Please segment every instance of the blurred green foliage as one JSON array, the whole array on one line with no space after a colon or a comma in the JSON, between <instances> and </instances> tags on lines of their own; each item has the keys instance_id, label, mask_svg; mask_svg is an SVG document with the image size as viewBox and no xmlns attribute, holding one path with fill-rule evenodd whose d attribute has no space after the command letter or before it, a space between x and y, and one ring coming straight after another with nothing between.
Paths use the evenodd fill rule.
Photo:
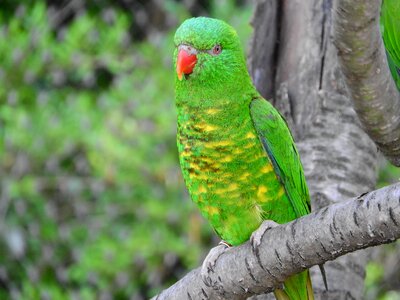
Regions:
<instances>
[{"instance_id":1,"label":"blurred green foliage","mask_svg":"<svg viewBox=\"0 0 400 300\"><path fill-rule=\"evenodd\" d=\"M202 220L186 193L180 173L175 142L174 76L172 62L174 26L165 32L155 32L142 42L134 40L129 33L131 24L129 13L115 8L108 15L83 12L57 31L51 25L48 8L43 0L34 4L17 8L12 17L7 13L0 13L0 129L1 185L0 208L0 299L145 299L174 282L188 270L198 265L213 236L211 229ZM237 27L244 44L250 34L249 19L252 11L247 7L238 8L233 1L214 1L210 7L210 14L227 20ZM173 15L176 26L190 15L184 6L173 1L164 1L164 9Z\"/></svg>"}]
</instances>

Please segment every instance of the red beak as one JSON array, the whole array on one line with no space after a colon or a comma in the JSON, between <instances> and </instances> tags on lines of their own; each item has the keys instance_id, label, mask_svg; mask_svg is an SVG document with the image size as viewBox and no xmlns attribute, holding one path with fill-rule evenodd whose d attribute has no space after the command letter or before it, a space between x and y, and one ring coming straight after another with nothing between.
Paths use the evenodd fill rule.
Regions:
<instances>
[{"instance_id":1,"label":"red beak","mask_svg":"<svg viewBox=\"0 0 400 300\"><path fill-rule=\"evenodd\" d=\"M177 61L176 70L179 80L182 80L183 76L183 74L191 74L197 62L197 57L195 54L191 54L184 50L185 49L180 49L178 53Z\"/></svg>"}]
</instances>

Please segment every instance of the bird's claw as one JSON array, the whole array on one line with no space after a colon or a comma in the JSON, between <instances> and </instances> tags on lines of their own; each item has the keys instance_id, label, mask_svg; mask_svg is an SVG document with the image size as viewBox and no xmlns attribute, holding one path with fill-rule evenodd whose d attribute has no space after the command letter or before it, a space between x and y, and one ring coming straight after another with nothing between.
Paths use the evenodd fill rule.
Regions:
<instances>
[{"instance_id":1,"label":"bird's claw","mask_svg":"<svg viewBox=\"0 0 400 300\"><path fill-rule=\"evenodd\" d=\"M229 248L233 246L231 245L225 241L223 240L221 240L218 245L223 245L227 248Z\"/></svg>"},{"instance_id":2,"label":"bird's claw","mask_svg":"<svg viewBox=\"0 0 400 300\"><path fill-rule=\"evenodd\" d=\"M231 247L229 244L224 241L221 241L218 246L212 248L204 260L201 269L201 277L203 281L207 286L211 286L211 282L209 275L209 273L214 272L214 268L216 264L218 259L227 249Z\"/></svg>"},{"instance_id":3,"label":"bird's claw","mask_svg":"<svg viewBox=\"0 0 400 300\"><path fill-rule=\"evenodd\" d=\"M253 232L250 238L250 242L252 246L253 249L255 249L259 247L261 243L263 237L266 231L267 231L279 225L279 224L271 220L265 220L256 231Z\"/></svg>"}]
</instances>

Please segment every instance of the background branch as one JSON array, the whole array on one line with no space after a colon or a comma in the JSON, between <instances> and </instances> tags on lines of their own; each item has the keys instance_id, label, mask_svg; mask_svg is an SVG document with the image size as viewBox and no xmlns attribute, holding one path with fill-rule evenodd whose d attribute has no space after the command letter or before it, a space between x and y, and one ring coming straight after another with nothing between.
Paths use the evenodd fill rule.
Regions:
<instances>
[{"instance_id":1,"label":"background branch","mask_svg":"<svg viewBox=\"0 0 400 300\"><path fill-rule=\"evenodd\" d=\"M165 299L245 299L251 295L270 292L281 284L289 275L299 272L317 264L321 264L350 252L368 247L391 242L400 237L400 184L395 184L343 202L337 203L299 219L266 231L259 247L248 242L240 246L229 249L218 258L214 268L208 271L207 285L200 276L200 268L194 270L174 285L154 298L158 300ZM329 272L327 276L329 282Z\"/></svg>"},{"instance_id":2,"label":"background branch","mask_svg":"<svg viewBox=\"0 0 400 300\"><path fill-rule=\"evenodd\" d=\"M346 84L349 90L352 102L364 129L375 142L384 155L396 166L400 166L400 95L392 79L389 69L379 27L381 0L370 1L354 0L337 0L334 9L334 37L338 52L339 60Z\"/></svg>"}]
</instances>

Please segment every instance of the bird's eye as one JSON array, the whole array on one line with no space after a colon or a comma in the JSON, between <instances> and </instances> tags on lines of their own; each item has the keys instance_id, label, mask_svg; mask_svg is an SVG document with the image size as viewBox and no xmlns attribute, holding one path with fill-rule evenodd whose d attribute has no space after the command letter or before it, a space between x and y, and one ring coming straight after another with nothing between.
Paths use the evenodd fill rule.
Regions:
<instances>
[{"instance_id":1,"label":"bird's eye","mask_svg":"<svg viewBox=\"0 0 400 300\"><path fill-rule=\"evenodd\" d=\"M219 55L221 53L222 49L221 45L218 44L214 46L212 50L212 53L215 55Z\"/></svg>"}]
</instances>

